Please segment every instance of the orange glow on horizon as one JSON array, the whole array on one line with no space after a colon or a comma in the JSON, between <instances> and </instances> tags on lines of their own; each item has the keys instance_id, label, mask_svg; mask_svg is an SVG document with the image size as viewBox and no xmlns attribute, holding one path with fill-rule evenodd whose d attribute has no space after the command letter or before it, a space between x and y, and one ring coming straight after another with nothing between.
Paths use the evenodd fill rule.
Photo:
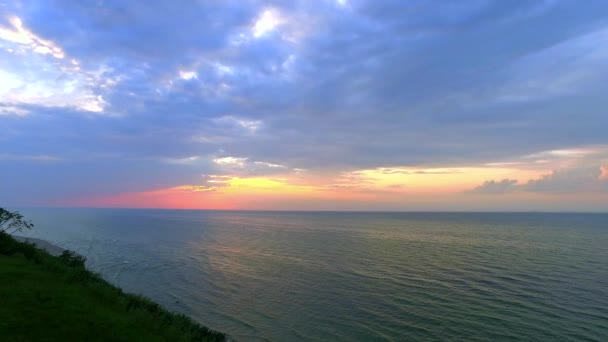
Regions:
<instances>
[{"instance_id":1,"label":"orange glow on horizon","mask_svg":"<svg viewBox=\"0 0 608 342\"><path fill-rule=\"evenodd\" d=\"M206 185L185 185L148 191L117 194L110 196L74 199L63 204L82 206L115 207L217 209L243 209L258 208L266 203L284 203L290 201L294 203L315 203L315 201L341 201L346 203L381 202L406 202L420 196L429 196L429 201L438 196L449 197L471 189L488 179L515 179L522 181L541 176L543 172L536 170L523 170L494 167L433 168L421 169L395 167L360 170L342 174L329 181L316 178L304 178L293 175L284 175L273 177L261 177L211 176Z\"/></svg>"},{"instance_id":2,"label":"orange glow on horizon","mask_svg":"<svg viewBox=\"0 0 608 342\"><path fill-rule=\"evenodd\" d=\"M525 181L542 176L547 171L533 170L524 170L509 168L492 167L432 168L421 169L396 167L394 168L382 168L361 170L350 173L351 176L355 176L360 181L366 182L375 188L380 189L393 187L402 184L404 191L415 193L442 194L459 192L469 190L486 180L494 179L499 180L507 178L521 181Z\"/></svg>"}]
</instances>

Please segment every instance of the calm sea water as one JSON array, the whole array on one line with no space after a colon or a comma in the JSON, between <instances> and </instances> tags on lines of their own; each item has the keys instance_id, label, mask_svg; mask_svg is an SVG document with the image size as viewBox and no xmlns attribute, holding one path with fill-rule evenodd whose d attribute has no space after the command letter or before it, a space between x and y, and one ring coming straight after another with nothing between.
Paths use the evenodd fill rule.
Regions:
<instances>
[{"instance_id":1,"label":"calm sea water","mask_svg":"<svg viewBox=\"0 0 608 342\"><path fill-rule=\"evenodd\" d=\"M128 291L144 294L171 309L188 315L206 326L228 333L241 341L478 341L608 341L608 215L592 214L328 213L246 212L95 209L29 209L21 211L37 225L31 236L41 237L86 256L89 267Z\"/></svg>"}]
</instances>

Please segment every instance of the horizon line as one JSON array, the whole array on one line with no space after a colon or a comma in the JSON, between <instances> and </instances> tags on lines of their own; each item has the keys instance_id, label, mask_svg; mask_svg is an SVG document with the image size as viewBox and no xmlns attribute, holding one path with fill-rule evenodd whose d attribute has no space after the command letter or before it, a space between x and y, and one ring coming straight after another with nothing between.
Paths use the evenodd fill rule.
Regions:
<instances>
[{"instance_id":1,"label":"horizon line","mask_svg":"<svg viewBox=\"0 0 608 342\"><path fill-rule=\"evenodd\" d=\"M549 210L461 210L321 210L267 209L216 209L194 208L176 208L154 207L106 207L84 206L14 206L20 209L97 209L120 210L164 210L187 211L242 212L273 212L296 213L405 213L462 213L464 214L469 213L473 214L477 213L512 214L608 214L608 211L561 211L557 210L553 211Z\"/></svg>"}]
</instances>

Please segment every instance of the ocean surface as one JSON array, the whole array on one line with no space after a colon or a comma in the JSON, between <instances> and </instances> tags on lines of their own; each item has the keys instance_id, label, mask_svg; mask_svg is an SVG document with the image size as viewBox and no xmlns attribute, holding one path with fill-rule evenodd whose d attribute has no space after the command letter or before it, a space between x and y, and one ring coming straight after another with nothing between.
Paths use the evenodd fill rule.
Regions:
<instances>
[{"instance_id":1,"label":"ocean surface","mask_svg":"<svg viewBox=\"0 0 608 342\"><path fill-rule=\"evenodd\" d=\"M128 291L142 294L209 327L229 334L241 341L608 341L608 214L386 213L273 212L98 209L23 209L22 213L37 225L29 236L42 238L86 256L88 267L102 274L106 279Z\"/></svg>"}]
</instances>

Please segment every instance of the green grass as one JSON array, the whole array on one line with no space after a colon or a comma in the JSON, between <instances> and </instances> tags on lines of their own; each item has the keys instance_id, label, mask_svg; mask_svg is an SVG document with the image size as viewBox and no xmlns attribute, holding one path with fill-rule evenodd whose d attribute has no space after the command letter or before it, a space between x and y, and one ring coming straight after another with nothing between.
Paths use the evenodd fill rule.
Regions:
<instances>
[{"instance_id":1,"label":"green grass","mask_svg":"<svg viewBox=\"0 0 608 342\"><path fill-rule=\"evenodd\" d=\"M5 341L206 341L225 341L224 335L201 326L184 316L169 312L146 298L126 293L105 281L100 276L85 269L83 259L73 254L65 253L60 257L52 256L30 244L18 242L6 234L0 233L0 340Z\"/></svg>"}]
</instances>

